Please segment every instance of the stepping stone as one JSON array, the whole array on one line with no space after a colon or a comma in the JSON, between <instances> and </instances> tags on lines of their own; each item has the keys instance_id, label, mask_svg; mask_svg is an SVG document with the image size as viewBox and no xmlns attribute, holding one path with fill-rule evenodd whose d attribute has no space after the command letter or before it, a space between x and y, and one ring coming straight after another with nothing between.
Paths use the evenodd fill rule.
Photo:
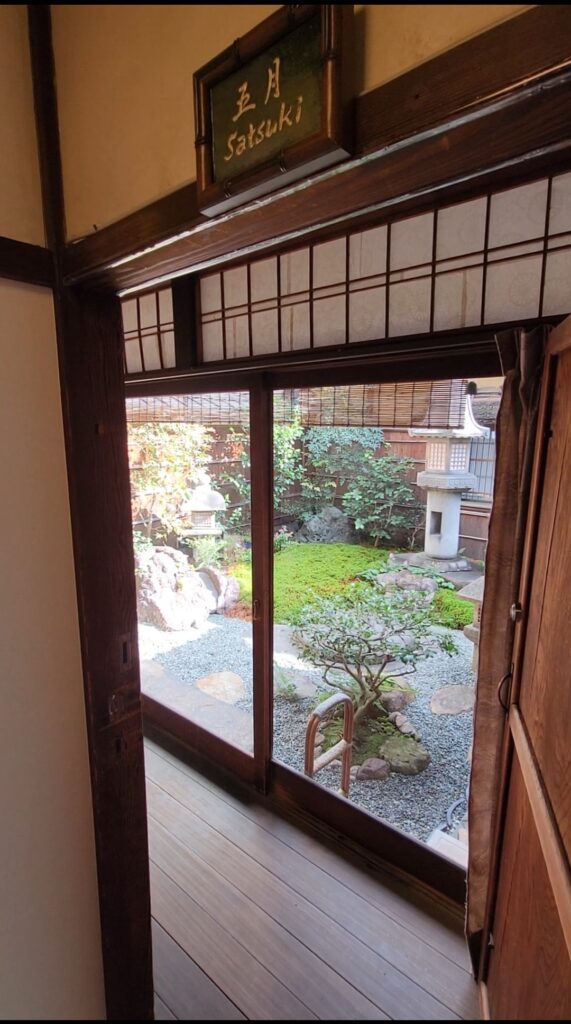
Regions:
<instances>
[{"instance_id":1,"label":"stepping stone","mask_svg":"<svg viewBox=\"0 0 571 1024\"><path fill-rule=\"evenodd\" d=\"M474 688L468 685L463 685L448 685L441 688L434 692L431 699L431 710L433 714L442 715L442 714L455 715L465 712L471 712L474 706L475 694Z\"/></svg>"},{"instance_id":2,"label":"stepping stone","mask_svg":"<svg viewBox=\"0 0 571 1024\"><path fill-rule=\"evenodd\" d=\"M219 700L229 704L234 704L239 700L244 697L246 692L243 679L238 675L232 672L216 672L201 678L194 684L196 688Z\"/></svg>"}]
</instances>

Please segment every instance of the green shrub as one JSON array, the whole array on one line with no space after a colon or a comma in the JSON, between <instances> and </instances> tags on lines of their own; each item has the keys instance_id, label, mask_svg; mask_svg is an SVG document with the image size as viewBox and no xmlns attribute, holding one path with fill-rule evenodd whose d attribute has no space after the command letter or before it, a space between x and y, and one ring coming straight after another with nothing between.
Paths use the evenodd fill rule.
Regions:
<instances>
[{"instance_id":1,"label":"green shrub","mask_svg":"<svg viewBox=\"0 0 571 1024\"><path fill-rule=\"evenodd\" d=\"M472 603L457 596L456 592L441 589L436 592L431 608L431 619L434 624L460 630L473 621L473 607Z\"/></svg>"},{"instance_id":2,"label":"green shrub","mask_svg":"<svg viewBox=\"0 0 571 1024\"><path fill-rule=\"evenodd\" d=\"M429 628L431 607L426 603L425 595L415 591L402 591L389 594L363 583L348 585L343 594L320 596L300 611L300 623L292 635L292 640L304 660L323 670L323 679L326 684L350 696L355 706L355 726L373 713L388 716L379 704L387 668L391 664L391 680L414 673L418 662L441 651L452 654L457 650L449 633L437 634Z\"/></svg>"},{"instance_id":3,"label":"green shrub","mask_svg":"<svg viewBox=\"0 0 571 1024\"><path fill-rule=\"evenodd\" d=\"M360 475L354 478L350 487L342 497L342 510L354 520L356 528L372 538L377 545L381 540L389 541L404 535L412 548L424 515L424 507L419 506L408 478L413 468L412 460L388 455L377 458L367 452L360 467Z\"/></svg>"}]
</instances>

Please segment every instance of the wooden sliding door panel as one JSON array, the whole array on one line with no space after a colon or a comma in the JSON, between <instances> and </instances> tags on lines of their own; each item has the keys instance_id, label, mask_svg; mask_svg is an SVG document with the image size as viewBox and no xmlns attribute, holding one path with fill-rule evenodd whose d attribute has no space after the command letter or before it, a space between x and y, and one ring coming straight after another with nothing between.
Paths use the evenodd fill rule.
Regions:
<instances>
[{"instance_id":1,"label":"wooden sliding door panel","mask_svg":"<svg viewBox=\"0 0 571 1024\"><path fill-rule=\"evenodd\" d=\"M493 933L494 951L490 961L488 984L491 1018L497 1020L557 1020L571 1018L571 974L566 946L554 897L521 771L516 763L511 779L505 841L500 877L495 929Z\"/></svg>"},{"instance_id":2,"label":"wooden sliding door panel","mask_svg":"<svg viewBox=\"0 0 571 1024\"><path fill-rule=\"evenodd\" d=\"M571 750L568 739L571 698L569 658L571 621L571 317L553 331L547 347L534 469L532 508L528 524L514 657L514 674L509 715L509 733L513 748L487 979L491 1019L543 1019L568 1020L571 1016L571 876L568 859L571 848Z\"/></svg>"}]
</instances>

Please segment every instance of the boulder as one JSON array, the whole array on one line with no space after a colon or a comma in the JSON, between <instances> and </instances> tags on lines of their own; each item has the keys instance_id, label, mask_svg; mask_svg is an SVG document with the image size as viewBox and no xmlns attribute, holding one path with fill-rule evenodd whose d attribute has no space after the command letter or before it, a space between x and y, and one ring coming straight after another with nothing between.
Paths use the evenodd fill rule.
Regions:
<instances>
[{"instance_id":1,"label":"boulder","mask_svg":"<svg viewBox=\"0 0 571 1024\"><path fill-rule=\"evenodd\" d=\"M185 630L203 624L214 607L212 596L199 575L192 569L186 556L175 548L165 547L156 547L137 556L136 565L137 606L139 621L167 630Z\"/></svg>"},{"instance_id":2,"label":"boulder","mask_svg":"<svg viewBox=\"0 0 571 1024\"><path fill-rule=\"evenodd\" d=\"M382 707L390 714L401 712L408 704L407 696L404 690L394 690L382 694L380 700Z\"/></svg>"},{"instance_id":3,"label":"boulder","mask_svg":"<svg viewBox=\"0 0 571 1024\"><path fill-rule=\"evenodd\" d=\"M409 737L395 734L382 741L379 750L379 756L389 762L392 771L408 775L415 775L426 769L430 761L430 755L421 743Z\"/></svg>"},{"instance_id":4,"label":"boulder","mask_svg":"<svg viewBox=\"0 0 571 1024\"><path fill-rule=\"evenodd\" d=\"M312 517L302 526L296 534L296 541L318 543L356 543L357 537L352 520L337 508L333 506L328 506Z\"/></svg>"},{"instance_id":5,"label":"boulder","mask_svg":"<svg viewBox=\"0 0 571 1024\"><path fill-rule=\"evenodd\" d=\"M399 712L389 714L389 721L391 721L402 735L409 736L416 740L420 740L421 737L407 717Z\"/></svg>"},{"instance_id":6,"label":"boulder","mask_svg":"<svg viewBox=\"0 0 571 1024\"><path fill-rule=\"evenodd\" d=\"M375 780L386 780L390 774L390 766L386 760L379 758L367 758L358 769L356 773L356 781Z\"/></svg>"},{"instance_id":7,"label":"boulder","mask_svg":"<svg viewBox=\"0 0 571 1024\"><path fill-rule=\"evenodd\" d=\"M435 580L427 576L417 575L406 569L397 570L399 569L378 574L376 580L377 584L381 587L388 593L398 590L410 590L425 594L430 602L438 589L438 585Z\"/></svg>"},{"instance_id":8,"label":"boulder","mask_svg":"<svg viewBox=\"0 0 571 1024\"><path fill-rule=\"evenodd\" d=\"M215 603L213 610L219 612L232 608L237 604L240 594L240 585L238 580L234 577L226 574L214 566L206 566L200 569L198 573L206 587L212 595Z\"/></svg>"}]
</instances>

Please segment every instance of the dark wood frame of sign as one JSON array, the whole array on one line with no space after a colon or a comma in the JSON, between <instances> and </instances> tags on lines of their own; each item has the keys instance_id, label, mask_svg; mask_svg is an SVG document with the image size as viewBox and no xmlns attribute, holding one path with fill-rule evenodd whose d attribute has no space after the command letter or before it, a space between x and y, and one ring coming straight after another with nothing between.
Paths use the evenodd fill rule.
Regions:
<instances>
[{"instance_id":1,"label":"dark wood frame of sign","mask_svg":"<svg viewBox=\"0 0 571 1024\"><path fill-rule=\"evenodd\" d=\"M353 5L285 5L196 72L194 78L198 198L201 212L212 217L338 163L351 153L351 48ZM222 162L236 161L229 174ZM247 75L258 82L257 88L250 84Z\"/></svg>"}]
</instances>

